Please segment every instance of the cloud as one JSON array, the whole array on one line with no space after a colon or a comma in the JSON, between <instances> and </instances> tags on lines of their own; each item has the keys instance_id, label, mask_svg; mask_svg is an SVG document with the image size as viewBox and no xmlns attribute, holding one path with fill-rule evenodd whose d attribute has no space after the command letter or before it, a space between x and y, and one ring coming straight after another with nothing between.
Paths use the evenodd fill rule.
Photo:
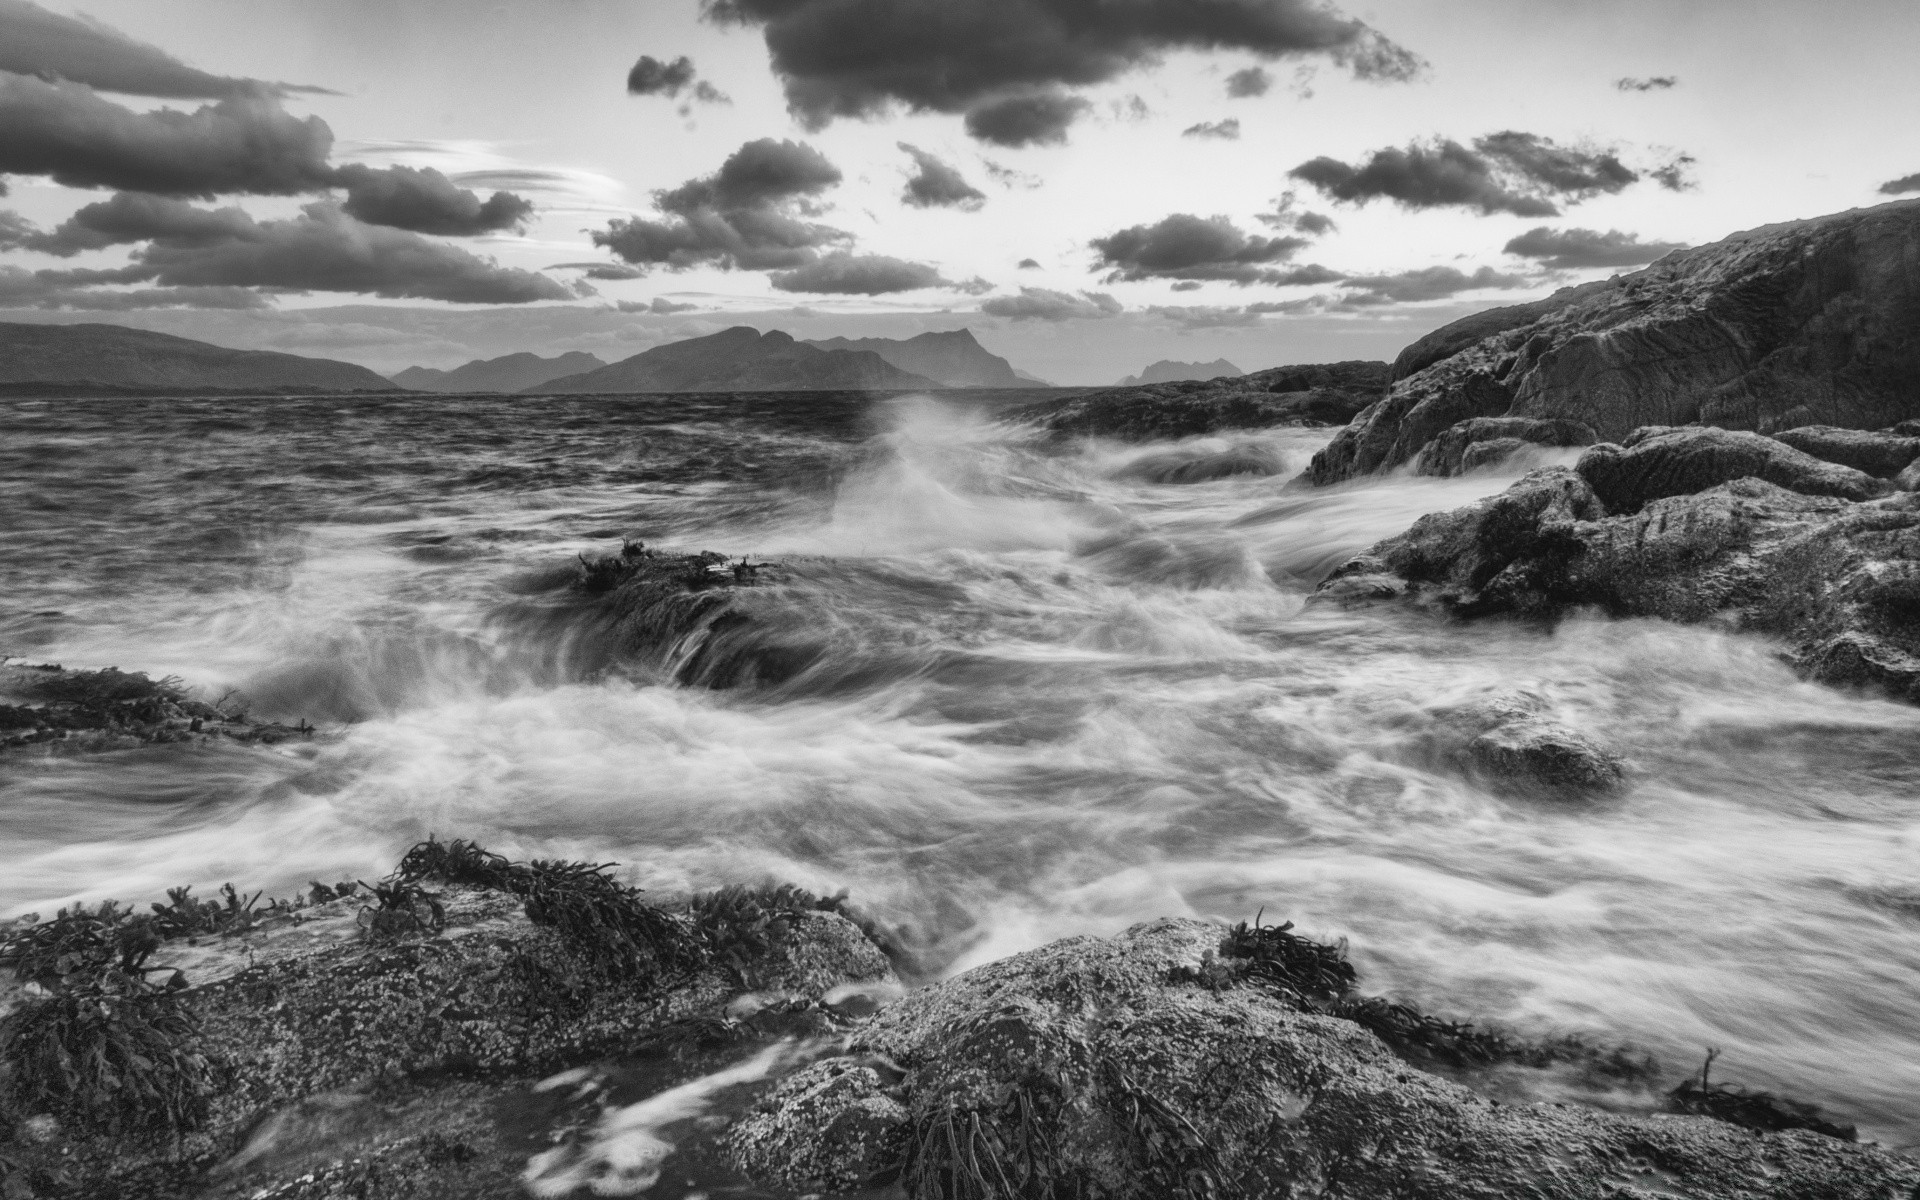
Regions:
<instances>
[{"instance_id":1,"label":"cloud","mask_svg":"<svg viewBox=\"0 0 1920 1200\"><path fill-rule=\"evenodd\" d=\"M1219 306L1151 306L1145 310L1148 314L1170 321L1184 329L1243 327L1260 323L1260 314L1243 307Z\"/></svg>"},{"instance_id":2,"label":"cloud","mask_svg":"<svg viewBox=\"0 0 1920 1200\"><path fill-rule=\"evenodd\" d=\"M1614 86L1622 92L1638 92L1643 93L1655 90L1664 90L1673 88L1680 82L1676 76L1654 76L1646 78L1623 77L1616 80Z\"/></svg>"},{"instance_id":3,"label":"cloud","mask_svg":"<svg viewBox=\"0 0 1920 1200\"><path fill-rule=\"evenodd\" d=\"M991 298L981 304L981 313L1017 321L1028 320L1062 321L1074 319L1104 319L1117 316L1124 311L1124 306L1112 296L1102 293L1082 292L1078 296L1043 288L1021 287L1017 296Z\"/></svg>"},{"instance_id":4,"label":"cloud","mask_svg":"<svg viewBox=\"0 0 1920 1200\"><path fill-rule=\"evenodd\" d=\"M1542 225L1507 241L1504 253L1536 260L1548 269L1565 270L1599 267L1635 266L1649 263L1672 251L1684 248L1682 243L1640 241L1638 235L1617 230L1602 232L1581 228L1556 230Z\"/></svg>"},{"instance_id":5,"label":"cloud","mask_svg":"<svg viewBox=\"0 0 1920 1200\"><path fill-rule=\"evenodd\" d=\"M518 228L523 225L535 207L531 201L499 190L483 203L474 192L458 187L437 169L397 166L379 169L351 163L336 169L335 180L347 190L343 210L361 221L429 234L467 236Z\"/></svg>"},{"instance_id":6,"label":"cloud","mask_svg":"<svg viewBox=\"0 0 1920 1200\"><path fill-rule=\"evenodd\" d=\"M1920 172L1911 175L1890 181L1881 185L1878 190L1879 194L1898 195L1910 192L1920 192Z\"/></svg>"},{"instance_id":7,"label":"cloud","mask_svg":"<svg viewBox=\"0 0 1920 1200\"><path fill-rule=\"evenodd\" d=\"M131 291L110 291L84 286L76 286L61 279L61 272L31 271L11 265L0 265L0 308L23 308L116 311L167 308L191 308L241 310L255 310L271 307L266 298L249 289L234 287L147 288Z\"/></svg>"},{"instance_id":8,"label":"cloud","mask_svg":"<svg viewBox=\"0 0 1920 1200\"><path fill-rule=\"evenodd\" d=\"M1320 0L1134 0L1122 5L1090 0L889 0L885 4L847 0L704 0L704 13L710 21L762 26L774 71L782 80L790 111L808 128L817 129L840 117L873 117L899 106L915 112L967 113L969 133L1013 146L1061 137L1077 110L1064 109L1064 89L1094 86L1155 63L1172 51L1243 50L1268 58L1319 55L1343 63L1362 79L1405 80L1424 66L1415 55ZM1001 140L1017 129L1034 130L1016 141ZM1050 124L1035 120L1050 112Z\"/></svg>"},{"instance_id":9,"label":"cloud","mask_svg":"<svg viewBox=\"0 0 1920 1200\"><path fill-rule=\"evenodd\" d=\"M1017 265L1017 269L1040 269L1041 265L1037 260L1031 258L1027 258L1020 261Z\"/></svg>"},{"instance_id":10,"label":"cloud","mask_svg":"<svg viewBox=\"0 0 1920 1200\"><path fill-rule=\"evenodd\" d=\"M1007 97L982 103L967 112L963 126L971 137L997 145L1013 148L1035 145L1065 143L1068 128L1090 106L1089 102L1060 91L1048 91Z\"/></svg>"},{"instance_id":11,"label":"cloud","mask_svg":"<svg viewBox=\"0 0 1920 1200\"><path fill-rule=\"evenodd\" d=\"M1173 214L1150 226L1137 225L1089 242L1097 255L1095 269L1108 268L1107 283L1149 279L1222 280L1244 285L1257 282L1280 282L1283 274L1271 265L1286 260L1309 243L1300 237L1263 237L1242 232L1225 215L1203 218L1190 214Z\"/></svg>"},{"instance_id":12,"label":"cloud","mask_svg":"<svg viewBox=\"0 0 1920 1200\"><path fill-rule=\"evenodd\" d=\"M680 303L657 297L649 302L618 301L616 307L621 313L644 313L652 315L669 315L696 310L701 306L691 303Z\"/></svg>"},{"instance_id":13,"label":"cloud","mask_svg":"<svg viewBox=\"0 0 1920 1200\"><path fill-rule=\"evenodd\" d=\"M577 291L538 273L504 267L458 248L405 230L359 222L334 201L316 201L290 219L258 221L236 207L208 210L168 198L124 193L83 208L48 237L86 248L144 242L124 268L40 272L50 282L78 285L151 282L171 287L238 287L297 292L324 291L469 303L508 304L575 298Z\"/></svg>"},{"instance_id":14,"label":"cloud","mask_svg":"<svg viewBox=\"0 0 1920 1200\"><path fill-rule=\"evenodd\" d=\"M164 51L91 19L58 15L26 0L0 0L0 71L66 81L106 91L166 99L226 99L294 91L323 92L328 89L271 83L251 79L217 76L188 66Z\"/></svg>"},{"instance_id":15,"label":"cloud","mask_svg":"<svg viewBox=\"0 0 1920 1200\"><path fill-rule=\"evenodd\" d=\"M1230 98L1250 98L1263 96L1272 88L1273 76L1266 70L1258 66L1250 66L1228 75L1226 83L1226 95Z\"/></svg>"},{"instance_id":16,"label":"cloud","mask_svg":"<svg viewBox=\"0 0 1920 1200\"><path fill-rule=\"evenodd\" d=\"M84 85L5 74L0 81L0 173L49 177L58 184L79 188L117 188L180 197L207 197L233 193L292 195L323 190L334 181L328 161L333 134L318 117L296 118L267 96L233 96L190 113L164 108L142 114L103 99Z\"/></svg>"},{"instance_id":17,"label":"cloud","mask_svg":"<svg viewBox=\"0 0 1920 1200\"><path fill-rule=\"evenodd\" d=\"M905 142L899 142L897 147L912 157L916 165L916 172L908 181L902 197L903 202L913 207L955 207L967 211L977 211L986 201L986 195L968 183L958 170L935 156Z\"/></svg>"},{"instance_id":18,"label":"cloud","mask_svg":"<svg viewBox=\"0 0 1920 1200\"><path fill-rule=\"evenodd\" d=\"M1503 212L1524 216L1552 216L1560 213L1555 201L1574 204L1598 195L1619 192L1642 177L1609 151L1560 146L1548 138L1517 131L1505 131L1476 139L1471 149L1449 139L1378 150L1357 166L1324 156L1301 164L1288 173L1339 201L1360 204L1385 197L1413 209L1455 206L1476 209L1485 215Z\"/></svg>"},{"instance_id":19,"label":"cloud","mask_svg":"<svg viewBox=\"0 0 1920 1200\"><path fill-rule=\"evenodd\" d=\"M601 262L568 262L550 265L547 270L581 270L585 278L606 281L623 281L643 278L647 274L645 270L624 264Z\"/></svg>"},{"instance_id":20,"label":"cloud","mask_svg":"<svg viewBox=\"0 0 1920 1200\"><path fill-rule=\"evenodd\" d=\"M981 162L990 177L996 182L1009 189L1017 187L1029 190L1040 188L1044 181L1038 176L1007 167L994 161L982 158Z\"/></svg>"},{"instance_id":21,"label":"cloud","mask_svg":"<svg viewBox=\"0 0 1920 1200\"><path fill-rule=\"evenodd\" d=\"M930 288L956 288L969 291L968 285L957 285L946 279L932 265L881 255L857 255L837 252L792 270L770 274L771 285L777 290L802 293L880 295Z\"/></svg>"},{"instance_id":22,"label":"cloud","mask_svg":"<svg viewBox=\"0 0 1920 1200\"><path fill-rule=\"evenodd\" d=\"M1337 230L1338 226L1331 218L1323 214L1299 208L1296 192L1288 190L1277 199L1274 212L1257 214L1255 219L1273 228L1294 231L1306 237L1319 237Z\"/></svg>"},{"instance_id":23,"label":"cloud","mask_svg":"<svg viewBox=\"0 0 1920 1200\"><path fill-rule=\"evenodd\" d=\"M1690 170L1698 161L1693 155L1679 154L1667 162L1649 171L1649 176L1654 179L1665 189L1677 192L1691 190L1696 186L1690 174Z\"/></svg>"},{"instance_id":24,"label":"cloud","mask_svg":"<svg viewBox=\"0 0 1920 1200\"><path fill-rule=\"evenodd\" d=\"M1471 275L1449 266L1436 266L1392 274L1349 277L1344 282L1350 290L1343 298L1343 306L1375 306L1388 303L1425 301L1446 298L1465 291L1494 288L1509 289L1530 286L1540 282L1537 278L1498 272L1483 266Z\"/></svg>"},{"instance_id":25,"label":"cloud","mask_svg":"<svg viewBox=\"0 0 1920 1200\"><path fill-rule=\"evenodd\" d=\"M708 82L699 80L692 59L683 55L669 63L643 55L630 70L626 84L628 93L634 95L661 95L676 99L683 90L690 90L691 99L708 103L731 103L730 99Z\"/></svg>"},{"instance_id":26,"label":"cloud","mask_svg":"<svg viewBox=\"0 0 1920 1200\"><path fill-rule=\"evenodd\" d=\"M1202 122L1188 127L1182 131L1182 136L1188 137L1237 140L1241 137L1241 127L1238 118L1228 118L1217 122Z\"/></svg>"},{"instance_id":27,"label":"cloud","mask_svg":"<svg viewBox=\"0 0 1920 1200\"><path fill-rule=\"evenodd\" d=\"M592 240L634 266L683 270L701 264L727 269L776 270L798 268L816 260L819 248L852 240L844 231L800 219L806 201L840 182L843 174L816 150L805 144L764 138L744 144L728 157L716 173L655 194L654 202L666 219L627 218L611 220L606 230L591 233Z\"/></svg>"}]
</instances>

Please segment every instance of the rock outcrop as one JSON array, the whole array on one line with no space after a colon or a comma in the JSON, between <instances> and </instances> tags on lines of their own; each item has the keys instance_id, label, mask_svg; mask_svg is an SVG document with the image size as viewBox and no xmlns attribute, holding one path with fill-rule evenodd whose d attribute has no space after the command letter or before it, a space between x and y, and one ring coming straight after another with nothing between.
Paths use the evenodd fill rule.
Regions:
<instances>
[{"instance_id":1,"label":"rock outcrop","mask_svg":"<svg viewBox=\"0 0 1920 1200\"><path fill-rule=\"evenodd\" d=\"M1591 428L1577 421L1507 417L1483 417L1464 420L1446 429L1423 449L1416 465L1416 474L1448 477L1500 463L1529 445L1564 448L1592 445L1596 439Z\"/></svg>"},{"instance_id":2,"label":"rock outcrop","mask_svg":"<svg viewBox=\"0 0 1920 1200\"><path fill-rule=\"evenodd\" d=\"M315 730L303 721L296 726L254 722L239 708L221 708L196 698L174 678L152 679L143 673L107 668L99 670L71 670L56 664L11 663L0 656L0 753L70 753L115 750L167 743L206 743L218 740L271 744L293 737L310 737Z\"/></svg>"},{"instance_id":3,"label":"rock outcrop","mask_svg":"<svg viewBox=\"0 0 1920 1200\"><path fill-rule=\"evenodd\" d=\"M1279 367L1234 378L1113 389L1026 406L1007 415L1008 419L1040 425L1057 436L1100 436L1135 441L1181 438L1227 430L1295 425L1343 425L1385 393L1391 368L1384 362L1351 361Z\"/></svg>"},{"instance_id":4,"label":"rock outcrop","mask_svg":"<svg viewBox=\"0 0 1920 1200\"><path fill-rule=\"evenodd\" d=\"M1920 438L1891 431L1869 431L1814 425L1776 432L1773 438L1801 452L1826 461L1843 465L1880 478L1894 478L1920 457Z\"/></svg>"},{"instance_id":5,"label":"rock outcrop","mask_svg":"<svg viewBox=\"0 0 1920 1200\"><path fill-rule=\"evenodd\" d=\"M1801 1129L1761 1133L1702 1117L1617 1115L1565 1104L1500 1104L1409 1064L1357 1020L1322 1013L1321 999L1342 989L1338 954L1273 927L1234 931L1187 919L1136 926L1115 938L1073 938L1003 960L909 995L853 1036L855 1056L818 1065L813 1076L775 1093L728 1139L736 1161L767 1181L789 1187L832 1187L880 1173L890 1150L908 1196L1100 1196L1121 1200L1216 1196L1435 1199L1522 1197L1563 1200L1651 1194L1786 1200L1903 1197L1920 1182L1920 1162ZM855 1123L867 1136L842 1136Z\"/></svg>"},{"instance_id":6,"label":"rock outcrop","mask_svg":"<svg viewBox=\"0 0 1920 1200\"><path fill-rule=\"evenodd\" d=\"M1920 201L1901 202L1751 230L1707 246L1672 253L1644 270L1557 294L1545 301L1476 315L1425 337L1401 354L1390 395L1355 419L1315 460L1306 477L1317 485L1373 473L1413 460L1445 429L1474 417L1560 418L1585 423L1602 439L1617 441L1639 426L1701 424L1767 433L1818 424L1850 429L1881 429L1920 411L1920 222Z\"/></svg>"},{"instance_id":7,"label":"rock outcrop","mask_svg":"<svg viewBox=\"0 0 1920 1200\"><path fill-rule=\"evenodd\" d=\"M1651 500L1700 492L1719 484L1745 478L1759 479L1801 494L1861 501L1889 493L1892 485L1854 468L1818 459L1770 437L1709 427L1667 428L1654 426L1636 430L1617 445L1608 442L1591 448L1580 460L1576 468L1611 514L1634 513Z\"/></svg>"}]
</instances>

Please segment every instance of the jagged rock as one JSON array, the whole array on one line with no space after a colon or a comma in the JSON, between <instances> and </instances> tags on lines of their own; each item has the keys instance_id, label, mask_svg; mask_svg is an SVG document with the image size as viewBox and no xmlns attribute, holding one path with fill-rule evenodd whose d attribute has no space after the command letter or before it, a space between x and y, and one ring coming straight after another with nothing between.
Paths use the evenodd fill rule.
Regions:
<instances>
[{"instance_id":1,"label":"jagged rock","mask_svg":"<svg viewBox=\"0 0 1920 1200\"><path fill-rule=\"evenodd\" d=\"M1094 1195L1124 1200L1233 1194L1254 1199L1304 1196L1438 1200L1526 1196L1546 1200L1590 1200L1639 1194L1656 1182L1662 1194L1780 1200L1877 1200L1906 1195L1920 1180L1920 1161L1801 1130L1760 1134L1708 1118L1624 1116L1571 1106L1495 1104L1461 1085L1415 1069L1354 1021L1308 1012L1273 989L1223 982L1210 986L1224 930L1201 921L1163 919L1110 938L1071 938L974 970L923 990L884 1011L855 1039L856 1047L901 1064L913 1130L901 1165L909 1195ZM755 1119L785 1122L795 1148L823 1138L831 1118L795 1097Z\"/></svg>"},{"instance_id":2,"label":"jagged rock","mask_svg":"<svg viewBox=\"0 0 1920 1200\"><path fill-rule=\"evenodd\" d=\"M1596 606L1613 615L1655 617L1688 623L1708 621L1786 638L1796 665L1811 678L1838 684L1877 686L1920 702L1920 495L1905 492L1862 503L1796 492L1747 476L1698 493L1655 499L1636 511L1610 517L1580 473L1559 467L1532 472L1501 494L1450 512L1424 516L1402 535L1381 542L1337 570L1321 591L1341 601L1409 593L1466 617L1504 612L1548 616L1579 606Z\"/></svg>"},{"instance_id":3,"label":"jagged rock","mask_svg":"<svg viewBox=\"0 0 1920 1200\"><path fill-rule=\"evenodd\" d=\"M1587 451L1575 467L1610 513L1634 512L1653 499L1696 493L1725 482L1751 476L1796 492L1859 501L1887 494L1892 486L1863 472L1813 457L1769 437L1709 427L1667 428L1654 426L1635 430L1620 444L1603 443Z\"/></svg>"},{"instance_id":4,"label":"jagged rock","mask_svg":"<svg viewBox=\"0 0 1920 1200\"><path fill-rule=\"evenodd\" d=\"M1816 424L1876 430L1913 415L1920 394L1920 285L1920 200L1902 202L1755 229L1710 245L1673 253L1644 270L1556 295L1535 305L1475 315L1426 337L1402 354L1390 394L1361 414L1316 457L1305 478L1320 485L1388 469L1415 458L1432 439L1457 422L1475 417L1565 418L1585 423L1602 439L1618 440L1640 426L1695 423L1762 432Z\"/></svg>"},{"instance_id":5,"label":"jagged rock","mask_svg":"<svg viewBox=\"0 0 1920 1200\"><path fill-rule=\"evenodd\" d=\"M1499 462L1525 446L1575 447L1592 445L1596 439L1591 428L1574 421L1505 417L1501 418L1474 418L1454 424L1432 440L1421 452L1416 467L1416 474L1449 477Z\"/></svg>"},{"instance_id":6,"label":"jagged rock","mask_svg":"<svg viewBox=\"0 0 1920 1200\"><path fill-rule=\"evenodd\" d=\"M909 1112L897 1096L897 1069L849 1058L835 1058L812 1065L784 1080L746 1117L728 1129L723 1149L746 1174L805 1192L846 1192L897 1169L908 1139Z\"/></svg>"},{"instance_id":7,"label":"jagged rock","mask_svg":"<svg viewBox=\"0 0 1920 1200\"><path fill-rule=\"evenodd\" d=\"M1893 478L1920 457L1920 437L1897 434L1887 431L1869 431L1821 425L1810 425L1776 432L1771 436L1795 449L1820 459L1850 467L1881 478Z\"/></svg>"},{"instance_id":8,"label":"jagged rock","mask_svg":"<svg viewBox=\"0 0 1920 1200\"><path fill-rule=\"evenodd\" d=\"M1135 441L1181 438L1234 429L1308 425L1341 425L1380 398L1386 390L1390 368L1385 362L1351 361L1329 364L1308 364L1274 368L1235 378L1181 382L1109 390L1021 407L1008 414L1008 420L1037 423L1058 436L1103 436Z\"/></svg>"}]
</instances>

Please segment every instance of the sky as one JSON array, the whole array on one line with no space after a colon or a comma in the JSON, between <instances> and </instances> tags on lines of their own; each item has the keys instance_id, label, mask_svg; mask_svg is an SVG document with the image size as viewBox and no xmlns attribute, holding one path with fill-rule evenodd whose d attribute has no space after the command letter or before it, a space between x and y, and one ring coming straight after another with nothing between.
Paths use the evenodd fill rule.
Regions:
<instances>
[{"instance_id":1,"label":"sky","mask_svg":"<svg viewBox=\"0 0 1920 1200\"><path fill-rule=\"evenodd\" d=\"M807 336L896 336L965 326L1016 366L1058 384L1108 384L1161 358L1261 366L1384 356L1458 315L1619 272L1741 229L1920 195L1918 6L1907 0L1393 0L1342 7L1302 0L89 0L84 6L0 0L0 321L114 321L239 346L343 358L387 372L522 351L588 350L608 360L741 323Z\"/></svg>"}]
</instances>

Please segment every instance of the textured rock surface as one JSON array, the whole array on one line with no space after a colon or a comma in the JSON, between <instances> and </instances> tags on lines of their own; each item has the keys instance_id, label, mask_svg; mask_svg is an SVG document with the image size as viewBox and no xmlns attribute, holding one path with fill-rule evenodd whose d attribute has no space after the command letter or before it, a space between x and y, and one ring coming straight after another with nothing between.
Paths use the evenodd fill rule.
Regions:
<instances>
[{"instance_id":1,"label":"textured rock surface","mask_svg":"<svg viewBox=\"0 0 1920 1200\"><path fill-rule=\"evenodd\" d=\"M1499 462L1524 446L1573 447L1592 445L1596 439L1592 429L1580 422L1509 417L1481 417L1461 421L1443 431L1422 450L1416 466L1416 474L1447 477Z\"/></svg>"},{"instance_id":2,"label":"textured rock surface","mask_svg":"<svg viewBox=\"0 0 1920 1200\"><path fill-rule=\"evenodd\" d=\"M1511 416L1576 419L1611 441L1640 426L1701 423L1762 433L1812 424L1877 430L1920 412L1920 219L1920 201L1901 202L1751 230L1707 246L1671 254L1646 269L1542 301L1545 312L1526 306L1478 315L1430 335L1403 352L1390 395L1362 414L1316 458L1307 478L1321 485L1386 469L1412 459L1446 428L1472 417Z\"/></svg>"},{"instance_id":3,"label":"textured rock surface","mask_svg":"<svg viewBox=\"0 0 1920 1200\"><path fill-rule=\"evenodd\" d=\"M1886 431L1868 431L1819 425L1812 425L1776 432L1772 437L1802 452L1823 460L1847 466L1878 477L1893 478L1920 457L1920 438Z\"/></svg>"},{"instance_id":4,"label":"textured rock surface","mask_svg":"<svg viewBox=\"0 0 1920 1200\"><path fill-rule=\"evenodd\" d=\"M1625 776L1620 754L1555 717L1543 697L1525 691L1507 690L1464 704L1438 710L1441 755L1494 790L1549 797L1610 791L1620 785Z\"/></svg>"},{"instance_id":5,"label":"textured rock surface","mask_svg":"<svg viewBox=\"0 0 1920 1200\"><path fill-rule=\"evenodd\" d=\"M1920 1162L1802 1131L1761 1134L1703 1118L1621 1116L1561 1105L1502 1105L1407 1065L1356 1023L1302 1011L1273 991L1241 984L1214 990L1175 974L1204 972L1224 931L1208 923L1166 920L1135 927L1117 938L1072 938L975 970L910 996L878 1016L856 1041L902 1066L914 1133L903 1167L910 1195L1019 1194L1132 1198L1217 1195L1432 1200L1648 1196L1894 1200L1920 1184ZM826 1132L798 1098L764 1117ZM1027 1192L1006 1186L1002 1172L1026 1180Z\"/></svg>"},{"instance_id":6,"label":"textured rock surface","mask_svg":"<svg viewBox=\"0 0 1920 1200\"><path fill-rule=\"evenodd\" d=\"M1333 598L1389 597L1406 590L1463 616L1508 613L1550 615L1589 604L1615 615L1715 623L1783 638L1803 672L1827 683L1881 686L1906 699L1920 699L1920 497L1908 492L1860 503L1794 492L1755 478L1736 479L1698 493L1653 500L1635 512L1611 516L1578 471L1554 467L1531 473L1501 494L1454 511L1424 516L1403 534L1380 543L1337 570L1322 589Z\"/></svg>"},{"instance_id":7,"label":"textured rock surface","mask_svg":"<svg viewBox=\"0 0 1920 1200\"><path fill-rule=\"evenodd\" d=\"M783 1081L749 1115L728 1129L724 1148L747 1174L802 1191L848 1191L896 1170L906 1150L909 1114L899 1097L898 1072L882 1064L837 1057L806 1068Z\"/></svg>"},{"instance_id":8,"label":"textured rock surface","mask_svg":"<svg viewBox=\"0 0 1920 1200\"><path fill-rule=\"evenodd\" d=\"M1699 492L1719 484L1750 476L1807 495L1830 496L1857 501L1887 494L1892 486L1853 468L1815 458L1769 437L1708 427L1671 428L1649 427L1633 431L1620 444L1602 443L1585 452L1575 467L1610 513L1634 512L1650 500Z\"/></svg>"},{"instance_id":9,"label":"textured rock surface","mask_svg":"<svg viewBox=\"0 0 1920 1200\"><path fill-rule=\"evenodd\" d=\"M1008 414L1009 419L1038 423L1058 435L1096 435L1138 441L1194 436L1223 430L1294 425L1341 425L1385 394L1390 368L1384 362L1352 361L1280 367L1232 378L1115 389L1027 406Z\"/></svg>"}]
</instances>

